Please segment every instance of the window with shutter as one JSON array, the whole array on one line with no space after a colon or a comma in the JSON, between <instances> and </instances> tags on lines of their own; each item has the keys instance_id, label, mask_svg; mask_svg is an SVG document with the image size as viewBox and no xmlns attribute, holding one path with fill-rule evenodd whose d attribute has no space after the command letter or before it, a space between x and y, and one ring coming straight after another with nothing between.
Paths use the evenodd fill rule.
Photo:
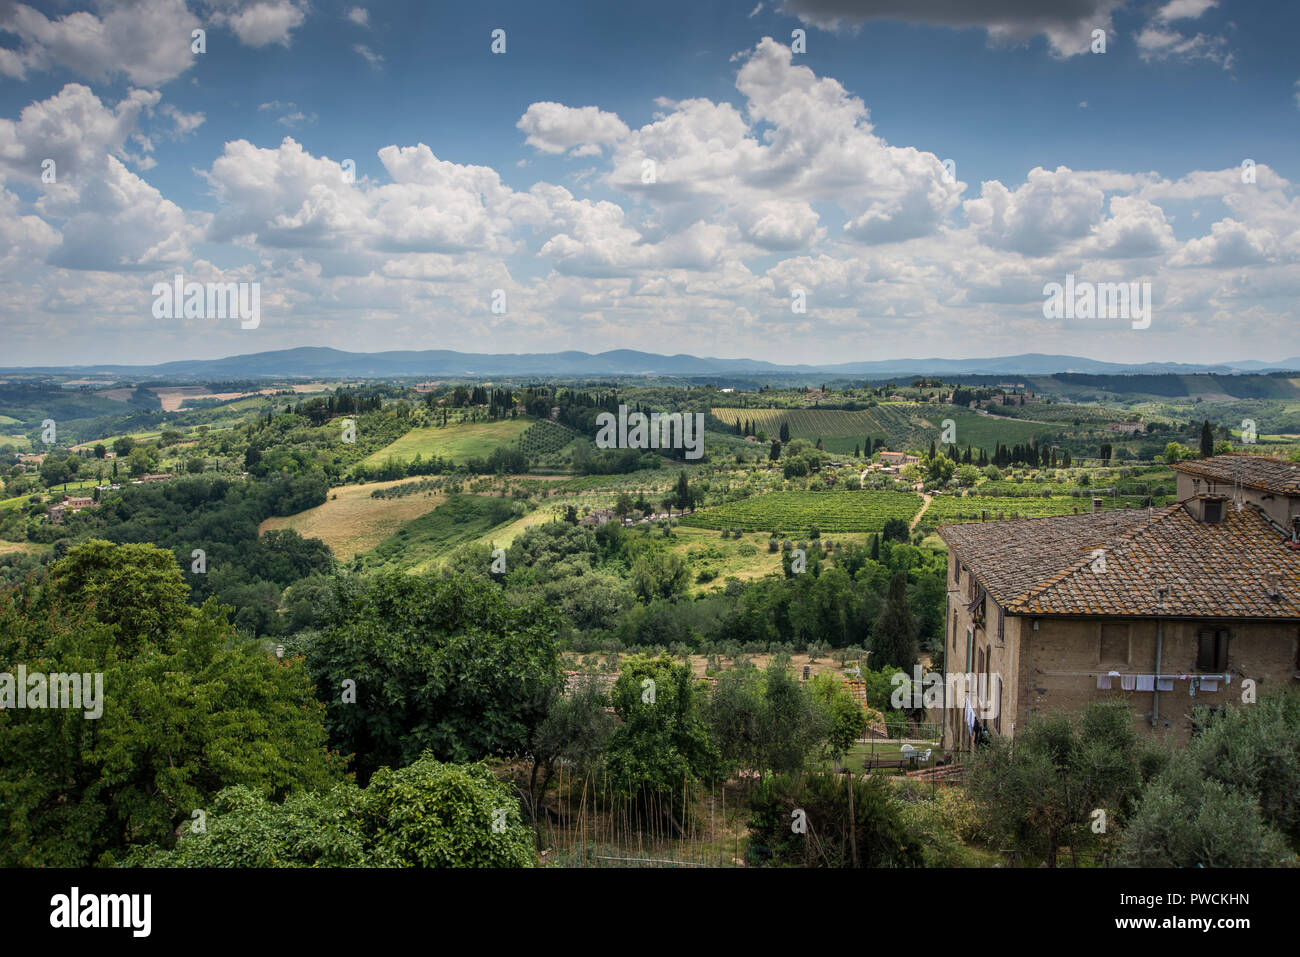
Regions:
<instances>
[{"instance_id":1,"label":"window with shutter","mask_svg":"<svg viewBox=\"0 0 1300 957\"><path fill-rule=\"evenodd\" d=\"M1228 649L1231 635L1229 630L1221 629L1202 628L1198 632L1198 646L1196 666L1197 671L1222 672L1228 668Z\"/></svg>"}]
</instances>

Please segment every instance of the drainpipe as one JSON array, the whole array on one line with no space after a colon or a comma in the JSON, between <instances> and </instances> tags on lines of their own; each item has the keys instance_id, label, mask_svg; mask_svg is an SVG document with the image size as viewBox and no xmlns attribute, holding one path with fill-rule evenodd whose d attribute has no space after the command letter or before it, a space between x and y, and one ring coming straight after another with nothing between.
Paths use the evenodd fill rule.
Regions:
<instances>
[{"instance_id":1,"label":"drainpipe","mask_svg":"<svg viewBox=\"0 0 1300 957\"><path fill-rule=\"evenodd\" d=\"M1153 689L1153 702L1151 722L1153 729L1158 728L1159 712L1159 683L1162 664L1163 634L1163 619L1157 616L1156 674ZM1161 611L1165 609L1165 600L1168 590L1168 586L1160 583L1157 587L1158 604Z\"/></svg>"},{"instance_id":2,"label":"drainpipe","mask_svg":"<svg viewBox=\"0 0 1300 957\"><path fill-rule=\"evenodd\" d=\"M1158 728L1159 710L1159 680L1162 663L1163 629L1163 619L1157 619L1156 675L1156 679L1153 692L1153 703L1151 723L1153 728Z\"/></svg>"}]
</instances>

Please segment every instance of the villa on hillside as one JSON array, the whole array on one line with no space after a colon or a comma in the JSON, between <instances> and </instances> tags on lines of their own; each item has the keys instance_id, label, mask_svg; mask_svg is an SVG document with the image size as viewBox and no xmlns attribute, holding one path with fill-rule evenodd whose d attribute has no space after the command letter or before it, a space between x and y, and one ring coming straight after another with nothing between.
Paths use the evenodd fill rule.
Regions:
<instances>
[{"instance_id":1,"label":"villa on hillside","mask_svg":"<svg viewBox=\"0 0 1300 957\"><path fill-rule=\"evenodd\" d=\"M1240 704L1244 692L1294 684L1300 677L1300 466L1267 457L1234 454L1177 464L1179 503L1160 509L1116 510L1019 520L940 526L939 533L949 547L945 667L964 685L983 681L988 692L972 709L946 707L943 736L946 747L969 747L976 727L1008 737L1037 716L1079 709L1092 700L1125 700L1139 732L1181 742L1193 732L1192 708Z\"/></svg>"},{"instance_id":2,"label":"villa on hillside","mask_svg":"<svg viewBox=\"0 0 1300 957\"><path fill-rule=\"evenodd\" d=\"M900 452L881 451L879 455L881 461L892 466L900 467L912 464L918 464L920 460L919 456L910 455Z\"/></svg>"},{"instance_id":3,"label":"villa on hillside","mask_svg":"<svg viewBox=\"0 0 1300 957\"><path fill-rule=\"evenodd\" d=\"M605 508L593 508L590 513L582 518L579 523L579 525L597 527L619 518L613 509Z\"/></svg>"}]
</instances>

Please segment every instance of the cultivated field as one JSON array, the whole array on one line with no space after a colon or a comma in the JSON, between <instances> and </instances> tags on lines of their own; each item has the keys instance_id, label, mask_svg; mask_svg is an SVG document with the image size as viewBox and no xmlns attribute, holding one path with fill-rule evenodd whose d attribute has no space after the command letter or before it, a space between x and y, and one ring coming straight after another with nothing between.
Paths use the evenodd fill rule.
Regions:
<instances>
[{"instance_id":1,"label":"cultivated field","mask_svg":"<svg viewBox=\"0 0 1300 957\"><path fill-rule=\"evenodd\" d=\"M921 498L914 493L887 491L832 491L828 492L780 491L756 496L686 515L680 522L684 525L713 529L736 528L796 534L806 533L814 525L824 532L879 532L887 520L895 518L910 521L922 504Z\"/></svg>"},{"instance_id":2,"label":"cultivated field","mask_svg":"<svg viewBox=\"0 0 1300 957\"><path fill-rule=\"evenodd\" d=\"M819 437L855 437L860 440L870 434L882 434L886 431L870 411L720 408L713 408L712 415L726 424L733 426L739 421L752 422L754 429L765 431L770 438L776 438L782 424L788 424L792 437L815 439Z\"/></svg>"},{"instance_id":3,"label":"cultivated field","mask_svg":"<svg viewBox=\"0 0 1300 957\"><path fill-rule=\"evenodd\" d=\"M411 461L418 453L425 459L441 457L461 464L470 458L486 458L497 446L513 444L533 424L533 420L521 418L487 422L456 424L443 427L426 427L412 430L388 446L374 453L363 461L368 466L380 466L391 458L398 461Z\"/></svg>"},{"instance_id":4,"label":"cultivated field","mask_svg":"<svg viewBox=\"0 0 1300 957\"><path fill-rule=\"evenodd\" d=\"M444 501L447 496L431 492L414 494L396 498L375 498L370 494L375 490L402 484L411 480L345 486L330 491L330 497L325 503L292 516L267 519L259 527L259 533L282 528L291 528L303 536L318 538L325 542L342 562L349 560L355 555L374 548L410 521L432 510Z\"/></svg>"},{"instance_id":5,"label":"cultivated field","mask_svg":"<svg viewBox=\"0 0 1300 957\"><path fill-rule=\"evenodd\" d=\"M714 408L711 413L723 423L750 422L754 429L766 432L769 438L776 438L783 423L788 425L791 437L814 441L822 439L824 450L840 454L851 454L857 446L864 448L868 439L883 438L887 448L895 451L924 448L940 438L944 419L953 419L958 446L993 449L998 442L1009 446L1028 441L1048 427L1041 424L981 415L965 409L935 403L885 402L866 410L852 411L812 409L804 410L772 409Z\"/></svg>"},{"instance_id":6,"label":"cultivated field","mask_svg":"<svg viewBox=\"0 0 1300 957\"><path fill-rule=\"evenodd\" d=\"M987 511L989 520L997 519L1001 512L1003 518L1049 516L1092 511L1091 497L1054 496L1046 498L1033 497L981 496L962 497L949 495L934 496L922 519L923 524L930 526L961 521L978 521L981 510ZM1104 496L1102 509L1109 509L1114 506L1111 497Z\"/></svg>"}]
</instances>

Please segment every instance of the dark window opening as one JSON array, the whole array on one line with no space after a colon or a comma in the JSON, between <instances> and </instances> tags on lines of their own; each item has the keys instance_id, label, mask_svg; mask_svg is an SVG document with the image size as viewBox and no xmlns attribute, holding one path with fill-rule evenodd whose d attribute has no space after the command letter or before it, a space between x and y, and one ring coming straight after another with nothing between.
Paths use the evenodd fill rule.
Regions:
<instances>
[{"instance_id":1,"label":"dark window opening","mask_svg":"<svg viewBox=\"0 0 1300 957\"><path fill-rule=\"evenodd\" d=\"M1196 667L1198 671L1222 672L1227 668L1230 633L1225 629L1215 629L1203 628L1198 633L1198 649Z\"/></svg>"}]
</instances>

